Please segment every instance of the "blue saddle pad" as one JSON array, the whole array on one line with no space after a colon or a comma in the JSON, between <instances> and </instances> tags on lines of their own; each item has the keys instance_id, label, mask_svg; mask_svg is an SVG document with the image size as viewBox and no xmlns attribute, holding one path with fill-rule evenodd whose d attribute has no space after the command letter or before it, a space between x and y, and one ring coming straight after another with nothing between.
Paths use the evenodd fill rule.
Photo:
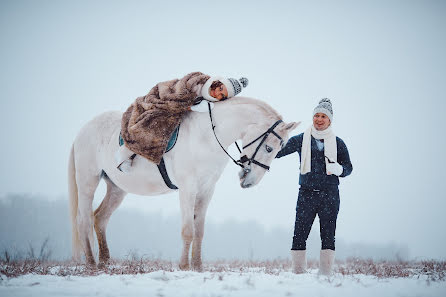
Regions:
<instances>
[{"instance_id":1,"label":"blue saddle pad","mask_svg":"<svg viewBox=\"0 0 446 297\"><path fill-rule=\"evenodd\" d=\"M178 125L172 134L169 140L166 148L166 152L170 151L174 146L176 143L178 137L180 125Z\"/></svg>"},{"instance_id":2,"label":"blue saddle pad","mask_svg":"<svg viewBox=\"0 0 446 297\"><path fill-rule=\"evenodd\" d=\"M180 125L178 125L172 134L168 142L165 152L167 152L171 150L174 146L176 143L178 137ZM119 146L123 146L125 144L120 132L119 137Z\"/></svg>"}]
</instances>

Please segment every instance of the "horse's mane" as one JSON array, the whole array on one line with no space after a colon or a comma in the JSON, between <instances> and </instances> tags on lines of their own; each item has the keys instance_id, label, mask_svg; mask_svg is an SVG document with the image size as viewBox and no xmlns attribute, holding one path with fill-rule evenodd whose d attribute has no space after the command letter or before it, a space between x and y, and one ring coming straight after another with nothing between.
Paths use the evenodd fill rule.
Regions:
<instances>
[{"instance_id":1,"label":"horse's mane","mask_svg":"<svg viewBox=\"0 0 446 297\"><path fill-rule=\"evenodd\" d=\"M262 100L246 97L238 97L238 96L223 101L218 103L219 104L242 105L249 105L254 106L259 110L264 113L265 113L265 115L274 119L281 119L282 121L282 116L273 108Z\"/></svg>"}]
</instances>

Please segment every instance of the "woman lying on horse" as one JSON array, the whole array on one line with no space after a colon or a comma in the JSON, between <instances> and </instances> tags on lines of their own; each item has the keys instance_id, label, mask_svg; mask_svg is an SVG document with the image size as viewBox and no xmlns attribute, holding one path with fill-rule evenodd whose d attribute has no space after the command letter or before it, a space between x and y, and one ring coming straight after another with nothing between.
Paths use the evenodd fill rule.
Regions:
<instances>
[{"instance_id":1,"label":"woman lying on horse","mask_svg":"<svg viewBox=\"0 0 446 297\"><path fill-rule=\"evenodd\" d=\"M213 103L222 100L233 97L241 92L242 88L246 87L249 81L245 78L237 79L218 77L211 77L200 72L193 72L181 78L159 83L146 95L137 98L123 115L121 135L125 145L121 146L117 155L118 169L124 172L128 171L133 161L135 154L141 155L150 161L159 164L164 153L171 135L180 123L184 115L191 110L201 112L208 111L209 107L213 108Z\"/></svg>"}]
</instances>

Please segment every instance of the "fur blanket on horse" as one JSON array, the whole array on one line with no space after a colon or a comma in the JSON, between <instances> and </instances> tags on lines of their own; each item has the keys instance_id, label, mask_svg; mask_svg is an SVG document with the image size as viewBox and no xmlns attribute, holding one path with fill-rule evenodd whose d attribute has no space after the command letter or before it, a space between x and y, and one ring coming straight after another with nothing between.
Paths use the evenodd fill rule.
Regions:
<instances>
[{"instance_id":1,"label":"fur blanket on horse","mask_svg":"<svg viewBox=\"0 0 446 297\"><path fill-rule=\"evenodd\" d=\"M142 156L155 163L159 164L164 153L169 139L175 128L177 127L185 113L189 111L200 91L202 86L210 77L200 72L193 72L180 79L176 79L159 83L146 95L138 98L134 102L123 115L121 125L121 134L125 144L131 151Z\"/></svg>"}]
</instances>

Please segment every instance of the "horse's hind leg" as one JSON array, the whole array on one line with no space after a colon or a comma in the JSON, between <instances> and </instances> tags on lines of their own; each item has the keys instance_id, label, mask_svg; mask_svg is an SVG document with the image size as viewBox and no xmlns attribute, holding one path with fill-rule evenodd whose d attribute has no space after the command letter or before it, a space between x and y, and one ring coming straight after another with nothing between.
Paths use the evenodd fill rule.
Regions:
<instances>
[{"instance_id":1,"label":"horse's hind leg","mask_svg":"<svg viewBox=\"0 0 446 297\"><path fill-rule=\"evenodd\" d=\"M193 240L194 230L194 211L195 199L196 193L191 192L186 190L183 188L179 190L180 201L180 205L182 220L182 231L181 233L183 241L183 248L179 266L183 270L187 270L190 268L189 263L189 257L190 247Z\"/></svg>"},{"instance_id":2,"label":"horse's hind leg","mask_svg":"<svg viewBox=\"0 0 446 297\"><path fill-rule=\"evenodd\" d=\"M95 210L94 215L94 225L98 241L99 247L99 263L98 267L103 268L108 262L110 258L110 255L106 239L106 231L107 225L112 214L119 206L123 200L127 193L118 187L105 175L104 179L107 185L107 191L105 196L99 207Z\"/></svg>"},{"instance_id":3,"label":"horse's hind leg","mask_svg":"<svg viewBox=\"0 0 446 297\"><path fill-rule=\"evenodd\" d=\"M76 178L78 182L78 208L76 221L78 234L80 243L84 251L87 265L93 269L96 265L93 251L94 241L93 243L92 221L93 213L92 208L92 204L95 192L100 180L100 175L95 175L86 173L81 175L77 174Z\"/></svg>"},{"instance_id":4,"label":"horse's hind leg","mask_svg":"<svg viewBox=\"0 0 446 297\"><path fill-rule=\"evenodd\" d=\"M205 218L208 206L213 194L214 188L204 191L197 195L195 202L194 215L194 234L192 246L192 251L191 262L193 270L198 271L202 271L202 261L201 252L202 242L204 234Z\"/></svg>"}]
</instances>

